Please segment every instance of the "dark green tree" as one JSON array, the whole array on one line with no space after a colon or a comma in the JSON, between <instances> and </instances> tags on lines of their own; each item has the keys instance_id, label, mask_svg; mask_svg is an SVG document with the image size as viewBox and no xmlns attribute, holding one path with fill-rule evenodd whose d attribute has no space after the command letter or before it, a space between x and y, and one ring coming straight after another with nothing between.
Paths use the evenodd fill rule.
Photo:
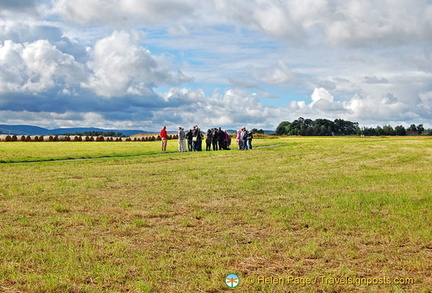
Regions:
<instances>
[{"instance_id":1,"label":"dark green tree","mask_svg":"<svg viewBox=\"0 0 432 293\"><path fill-rule=\"evenodd\" d=\"M276 135L288 135L290 130L291 122L285 121L283 121L277 126L276 131Z\"/></svg>"},{"instance_id":2,"label":"dark green tree","mask_svg":"<svg viewBox=\"0 0 432 293\"><path fill-rule=\"evenodd\" d=\"M385 125L382 130L383 131L383 135L387 135L389 136L396 135L396 131L394 130L392 126L388 125Z\"/></svg>"},{"instance_id":3,"label":"dark green tree","mask_svg":"<svg viewBox=\"0 0 432 293\"><path fill-rule=\"evenodd\" d=\"M342 119L335 119L334 122L334 128L333 130L336 135L350 135L357 134L358 130L359 132L359 127L357 122L346 121Z\"/></svg>"},{"instance_id":4,"label":"dark green tree","mask_svg":"<svg viewBox=\"0 0 432 293\"><path fill-rule=\"evenodd\" d=\"M399 136L403 136L406 135L406 129L401 125L399 125L395 127L395 134Z\"/></svg>"},{"instance_id":5,"label":"dark green tree","mask_svg":"<svg viewBox=\"0 0 432 293\"><path fill-rule=\"evenodd\" d=\"M379 126L377 126L375 130L375 135L379 135L377 136L383 135L383 128Z\"/></svg>"},{"instance_id":6,"label":"dark green tree","mask_svg":"<svg viewBox=\"0 0 432 293\"><path fill-rule=\"evenodd\" d=\"M423 133L425 130L423 126L423 124L419 124L417 127L417 131L419 131L419 134Z\"/></svg>"},{"instance_id":7,"label":"dark green tree","mask_svg":"<svg viewBox=\"0 0 432 293\"><path fill-rule=\"evenodd\" d=\"M417 131L417 128L415 124L413 124L406 130L409 131Z\"/></svg>"}]
</instances>

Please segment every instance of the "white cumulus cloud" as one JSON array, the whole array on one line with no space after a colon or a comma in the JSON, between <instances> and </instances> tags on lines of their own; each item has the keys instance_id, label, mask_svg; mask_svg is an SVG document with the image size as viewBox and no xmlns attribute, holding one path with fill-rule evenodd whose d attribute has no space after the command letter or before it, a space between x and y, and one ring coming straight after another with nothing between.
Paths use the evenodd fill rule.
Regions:
<instances>
[{"instance_id":1,"label":"white cumulus cloud","mask_svg":"<svg viewBox=\"0 0 432 293\"><path fill-rule=\"evenodd\" d=\"M18 44L11 41L5 41L0 47L0 63L1 67L0 74L0 93L13 92L24 92L39 93L55 87L59 79L63 79L62 84L65 86L79 82L84 75L82 66L76 62L73 56L64 53L60 51L46 40L39 40L31 43Z\"/></svg>"},{"instance_id":2,"label":"white cumulus cloud","mask_svg":"<svg viewBox=\"0 0 432 293\"><path fill-rule=\"evenodd\" d=\"M300 115L306 118L349 119L360 123L387 124L391 121L432 125L432 55L430 51L432 36L432 4L430 0L302 0L211 0L207 1L189 0L75 0L35 0L13 1L7 0L0 2L0 114L4 121L25 123L25 117L34 122L40 119L40 124L87 124L133 125L187 124L205 123L209 125L220 124L233 127L247 123L265 128L275 128L280 121L297 119Z\"/></svg>"},{"instance_id":3,"label":"white cumulus cloud","mask_svg":"<svg viewBox=\"0 0 432 293\"><path fill-rule=\"evenodd\" d=\"M90 79L83 86L90 89L100 96L108 97L121 96L129 94L136 95L141 95L147 93L153 87L167 85L174 85L189 80L184 74L179 71L163 66L163 61L152 55L150 51L139 45L140 37L138 32L132 33L121 31L115 31L112 35L98 41L90 52L90 60L87 65L91 71Z\"/></svg>"}]
</instances>

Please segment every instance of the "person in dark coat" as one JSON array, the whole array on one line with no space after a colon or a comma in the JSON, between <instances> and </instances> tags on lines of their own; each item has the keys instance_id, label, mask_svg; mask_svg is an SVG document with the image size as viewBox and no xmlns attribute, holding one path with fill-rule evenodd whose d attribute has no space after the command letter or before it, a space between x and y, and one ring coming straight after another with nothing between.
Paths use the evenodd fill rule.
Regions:
<instances>
[{"instance_id":1,"label":"person in dark coat","mask_svg":"<svg viewBox=\"0 0 432 293\"><path fill-rule=\"evenodd\" d=\"M216 151L218 150L218 145L217 128L214 128L212 131L212 136L213 136L212 138L213 150Z\"/></svg>"},{"instance_id":2,"label":"person in dark coat","mask_svg":"<svg viewBox=\"0 0 432 293\"><path fill-rule=\"evenodd\" d=\"M188 143L188 151L191 152L192 152L193 148L193 144L192 142L193 136L193 132L191 128L186 134L186 138Z\"/></svg>"},{"instance_id":3,"label":"person in dark coat","mask_svg":"<svg viewBox=\"0 0 432 293\"><path fill-rule=\"evenodd\" d=\"M193 151L201 151L202 149L202 136L200 128L196 125L195 125L193 130L192 141L193 147Z\"/></svg>"},{"instance_id":4,"label":"person in dark coat","mask_svg":"<svg viewBox=\"0 0 432 293\"><path fill-rule=\"evenodd\" d=\"M222 131L220 126L217 132L218 142L219 146L219 150L224 150L225 148L224 143L225 137L225 133L224 135L223 129Z\"/></svg>"},{"instance_id":5,"label":"person in dark coat","mask_svg":"<svg viewBox=\"0 0 432 293\"><path fill-rule=\"evenodd\" d=\"M206 151L210 151L211 149L211 147L213 139L213 135L211 130L209 128L206 135Z\"/></svg>"}]
</instances>

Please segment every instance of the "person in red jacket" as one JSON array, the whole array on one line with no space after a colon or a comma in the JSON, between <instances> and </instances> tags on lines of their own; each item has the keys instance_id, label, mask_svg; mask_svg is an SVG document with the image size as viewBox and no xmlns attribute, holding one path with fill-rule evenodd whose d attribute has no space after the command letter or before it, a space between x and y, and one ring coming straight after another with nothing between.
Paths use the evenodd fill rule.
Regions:
<instances>
[{"instance_id":1,"label":"person in red jacket","mask_svg":"<svg viewBox=\"0 0 432 293\"><path fill-rule=\"evenodd\" d=\"M168 135L166 130L166 126L163 126L163 128L160 132L160 135L162 143L162 151L166 151L167 142L168 138Z\"/></svg>"}]
</instances>

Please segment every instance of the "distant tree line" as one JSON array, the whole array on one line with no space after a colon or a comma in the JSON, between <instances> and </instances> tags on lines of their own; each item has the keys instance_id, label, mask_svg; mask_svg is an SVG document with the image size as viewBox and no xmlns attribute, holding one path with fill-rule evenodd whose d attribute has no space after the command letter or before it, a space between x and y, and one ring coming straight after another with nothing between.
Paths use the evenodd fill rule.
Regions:
<instances>
[{"instance_id":1,"label":"distant tree line","mask_svg":"<svg viewBox=\"0 0 432 293\"><path fill-rule=\"evenodd\" d=\"M265 131L263 129L259 129L259 130L255 128L254 128L250 131L254 134L265 134Z\"/></svg>"},{"instance_id":2,"label":"distant tree line","mask_svg":"<svg viewBox=\"0 0 432 293\"><path fill-rule=\"evenodd\" d=\"M404 126L399 125L394 128L389 125L375 127L377 128L369 127L364 127L360 128L358 123L344 120L342 119L336 119L333 121L326 119L320 119L312 120L301 117L291 122L285 120L279 124L276 129L276 135L289 135L312 136L352 135L379 136L399 136L420 134L432 135L432 129L425 130L422 123L417 126L413 123L407 130Z\"/></svg>"},{"instance_id":3,"label":"distant tree line","mask_svg":"<svg viewBox=\"0 0 432 293\"><path fill-rule=\"evenodd\" d=\"M112 132L94 131L88 131L84 132L68 133L62 134L71 136L75 135L76 136L95 136L114 137L125 137L127 136L119 132Z\"/></svg>"},{"instance_id":4,"label":"distant tree line","mask_svg":"<svg viewBox=\"0 0 432 293\"><path fill-rule=\"evenodd\" d=\"M326 119L320 119L312 120L301 117L292 122L286 121L281 122L276 129L276 135L290 135L313 136L321 136L344 135L349 135L358 134L360 129L357 122L346 121L342 119L337 119L333 121Z\"/></svg>"},{"instance_id":5,"label":"distant tree line","mask_svg":"<svg viewBox=\"0 0 432 293\"><path fill-rule=\"evenodd\" d=\"M397 135L395 136L413 135L419 135L423 134L430 135L432 134L432 129L426 130L424 129L423 124L419 124L417 127L414 123L408 128L406 130L406 128L400 125L394 128L390 125L386 125L382 127L378 126L374 128L363 127L360 134L367 136L379 136L383 135L386 136L390 136Z\"/></svg>"}]
</instances>

